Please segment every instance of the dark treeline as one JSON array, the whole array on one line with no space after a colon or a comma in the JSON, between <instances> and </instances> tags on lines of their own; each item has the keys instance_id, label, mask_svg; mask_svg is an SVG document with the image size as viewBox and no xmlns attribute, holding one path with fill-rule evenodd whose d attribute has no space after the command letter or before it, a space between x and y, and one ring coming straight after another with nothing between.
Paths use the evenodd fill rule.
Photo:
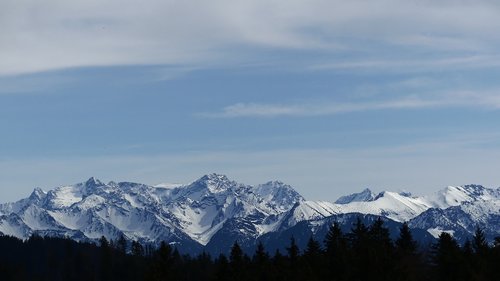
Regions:
<instances>
[{"instance_id":1,"label":"dark treeline","mask_svg":"<svg viewBox=\"0 0 500 281\"><path fill-rule=\"evenodd\" d=\"M391 240L388 230L380 218L368 227L358 219L349 233L343 233L339 224L333 223L324 241L316 241L311 238L305 249L299 249L292 237L285 252L268 253L261 243L252 255L246 255L236 242L228 256L222 255L215 257L203 253L195 257L182 254L164 242L159 248L145 247L136 242L128 243L124 238L110 242L101 237L99 245L80 243L68 239L56 238L45 238L34 236L25 241L10 237L0 237L0 280L187 280L236 280L240 281L261 280L309 280L428 280L432 281L451 280L500 280L500 238L495 239L493 246L488 244L481 229L478 228L473 238L461 247L448 233L442 233L436 243L428 247L418 247L406 223L402 225L398 239Z\"/></svg>"}]
</instances>

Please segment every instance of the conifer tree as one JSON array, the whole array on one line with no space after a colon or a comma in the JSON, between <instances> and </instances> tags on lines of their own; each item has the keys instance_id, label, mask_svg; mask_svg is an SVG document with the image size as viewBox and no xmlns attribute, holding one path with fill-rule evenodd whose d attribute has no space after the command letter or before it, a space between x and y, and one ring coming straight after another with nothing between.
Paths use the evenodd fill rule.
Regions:
<instances>
[{"instance_id":1,"label":"conifer tree","mask_svg":"<svg viewBox=\"0 0 500 281\"><path fill-rule=\"evenodd\" d=\"M326 252L327 252L329 256L333 256L338 250L342 245L340 244L345 244L345 238L338 222L334 222L334 223L329 229L324 241L326 248Z\"/></svg>"},{"instance_id":2,"label":"conifer tree","mask_svg":"<svg viewBox=\"0 0 500 281\"><path fill-rule=\"evenodd\" d=\"M137 256L143 256L144 254L144 249L142 245L138 242L136 241L132 241L131 248L132 255Z\"/></svg>"},{"instance_id":3,"label":"conifer tree","mask_svg":"<svg viewBox=\"0 0 500 281\"><path fill-rule=\"evenodd\" d=\"M229 263L225 255L221 254L220 254L218 258L216 259L215 264L215 280L220 281L232 280L230 274L230 270Z\"/></svg>"},{"instance_id":4,"label":"conifer tree","mask_svg":"<svg viewBox=\"0 0 500 281\"><path fill-rule=\"evenodd\" d=\"M101 236L101 238L99 240L100 247L105 249L109 247L110 246L108 241L105 236Z\"/></svg>"},{"instance_id":5,"label":"conifer tree","mask_svg":"<svg viewBox=\"0 0 500 281\"><path fill-rule=\"evenodd\" d=\"M328 266L328 279L343 280L346 274L346 268L348 260L348 253L347 240L340 227L340 225L338 222L334 222L330 228L325 238L326 253Z\"/></svg>"},{"instance_id":6,"label":"conifer tree","mask_svg":"<svg viewBox=\"0 0 500 281\"><path fill-rule=\"evenodd\" d=\"M311 257L315 257L320 255L322 251L320 244L311 236L308 241L306 249L304 253L305 256Z\"/></svg>"},{"instance_id":7,"label":"conifer tree","mask_svg":"<svg viewBox=\"0 0 500 281\"><path fill-rule=\"evenodd\" d=\"M392 241L390 237L389 230L389 229L384 226L384 221L379 217L369 228L368 234L370 239L373 240L374 244L378 245L383 247L388 251L392 250Z\"/></svg>"},{"instance_id":8,"label":"conifer tree","mask_svg":"<svg viewBox=\"0 0 500 281\"><path fill-rule=\"evenodd\" d=\"M255 268L255 273L258 280L271 280L269 274L270 276L269 267L269 261L270 259L268 253L266 252L262 242L259 242L258 244L252 261Z\"/></svg>"},{"instance_id":9,"label":"conifer tree","mask_svg":"<svg viewBox=\"0 0 500 281\"><path fill-rule=\"evenodd\" d=\"M124 253L128 252L127 251L127 242L124 236L125 235L120 235L120 236L116 242L116 248L119 252Z\"/></svg>"},{"instance_id":10,"label":"conifer tree","mask_svg":"<svg viewBox=\"0 0 500 281\"><path fill-rule=\"evenodd\" d=\"M101 278L104 280L109 280L111 276L112 268L112 254L110 246L108 241L103 235L100 239L101 257Z\"/></svg>"},{"instance_id":11,"label":"conifer tree","mask_svg":"<svg viewBox=\"0 0 500 281\"><path fill-rule=\"evenodd\" d=\"M230 260L229 258L230 264L232 264L234 266L238 266L242 264L243 262L243 252L241 248L237 242L235 240L235 242L232 247L230 253Z\"/></svg>"},{"instance_id":12,"label":"conifer tree","mask_svg":"<svg viewBox=\"0 0 500 281\"><path fill-rule=\"evenodd\" d=\"M310 281L317 280L321 280L321 278L324 274L323 252L320 245L311 235L308 241L306 248L303 255L302 266L303 269L301 273L304 278L302 279L312 280Z\"/></svg>"},{"instance_id":13,"label":"conifer tree","mask_svg":"<svg viewBox=\"0 0 500 281\"><path fill-rule=\"evenodd\" d=\"M475 252L476 253L481 256L486 254L489 249L489 246L486 240L486 238L483 230L478 226L479 227L476 227L475 233L473 237L473 240L472 245Z\"/></svg>"},{"instance_id":14,"label":"conifer tree","mask_svg":"<svg viewBox=\"0 0 500 281\"><path fill-rule=\"evenodd\" d=\"M293 267L295 265L298 259L299 253L299 249L297 245L294 237L292 236L290 239L290 246L286 248L288 253L289 261L290 259L290 263Z\"/></svg>"},{"instance_id":15,"label":"conifer tree","mask_svg":"<svg viewBox=\"0 0 500 281\"><path fill-rule=\"evenodd\" d=\"M400 228L400 232L398 237L395 242L395 262L393 273L396 280L418 281L424 279L423 265L420 261L420 257L417 253L417 243L414 239L407 222L404 222Z\"/></svg>"},{"instance_id":16,"label":"conifer tree","mask_svg":"<svg viewBox=\"0 0 500 281\"><path fill-rule=\"evenodd\" d=\"M413 238L413 236L410 230L407 222L404 222L400 229L400 233L398 238L397 238L395 243L398 253L405 255L414 255L417 249L417 243Z\"/></svg>"},{"instance_id":17,"label":"conifer tree","mask_svg":"<svg viewBox=\"0 0 500 281\"><path fill-rule=\"evenodd\" d=\"M464 275L462 271L464 262L463 262L460 249L457 242L450 234L446 232L442 232L439 236L438 241L435 247L435 254L434 256L435 266L437 270L437 274L438 280L447 281L451 281L466 280Z\"/></svg>"},{"instance_id":18,"label":"conifer tree","mask_svg":"<svg viewBox=\"0 0 500 281\"><path fill-rule=\"evenodd\" d=\"M393 245L389 234L389 230L384 226L384 222L379 216L368 229L368 240L365 254L367 257L366 271L372 275L372 280L387 280L393 268L392 258L393 250Z\"/></svg>"},{"instance_id":19,"label":"conifer tree","mask_svg":"<svg viewBox=\"0 0 500 281\"><path fill-rule=\"evenodd\" d=\"M262 243L263 242L259 242L256 249L255 253L253 257L253 262L257 264L258 265L262 265L268 262L269 260L269 256L264 247Z\"/></svg>"},{"instance_id":20,"label":"conifer tree","mask_svg":"<svg viewBox=\"0 0 500 281\"><path fill-rule=\"evenodd\" d=\"M244 275L243 271L245 268L245 258L242 250L237 241L236 240L231 249L229 259L230 271L230 275L232 280L240 280L244 279L245 275Z\"/></svg>"}]
</instances>

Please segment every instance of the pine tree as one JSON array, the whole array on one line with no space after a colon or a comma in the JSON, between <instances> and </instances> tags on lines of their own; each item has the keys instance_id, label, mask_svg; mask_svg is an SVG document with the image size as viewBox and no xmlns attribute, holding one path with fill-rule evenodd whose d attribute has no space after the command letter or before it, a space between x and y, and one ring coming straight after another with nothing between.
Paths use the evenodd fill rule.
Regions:
<instances>
[{"instance_id":1,"label":"pine tree","mask_svg":"<svg viewBox=\"0 0 500 281\"><path fill-rule=\"evenodd\" d=\"M294 237L292 236L290 239L290 246L286 248L290 262L291 266L295 266L297 262L299 254L299 249L297 245Z\"/></svg>"},{"instance_id":2,"label":"pine tree","mask_svg":"<svg viewBox=\"0 0 500 281\"><path fill-rule=\"evenodd\" d=\"M487 278L489 266L488 265L488 257L490 253L490 248L487 241L483 230L478 226L475 231L472 242L472 247L474 251L475 255L473 257L471 270L476 278L480 280L486 280Z\"/></svg>"},{"instance_id":3,"label":"pine tree","mask_svg":"<svg viewBox=\"0 0 500 281\"><path fill-rule=\"evenodd\" d=\"M258 279L263 281L266 280L271 280L269 275L269 269L268 267L270 258L263 245L261 241L258 244L252 261L254 265L255 269L255 275Z\"/></svg>"},{"instance_id":4,"label":"pine tree","mask_svg":"<svg viewBox=\"0 0 500 281\"><path fill-rule=\"evenodd\" d=\"M404 255L414 255L417 249L417 243L413 238L413 236L410 230L407 222L404 222L400 229L400 233L395 243L396 247L398 253Z\"/></svg>"},{"instance_id":5,"label":"pine tree","mask_svg":"<svg viewBox=\"0 0 500 281\"><path fill-rule=\"evenodd\" d=\"M463 271L463 264L466 264L462 258L461 252L457 242L450 234L446 232L442 232L439 236L438 242L435 246L435 251L434 258L435 266L437 273L438 280L445 281L451 281L466 280Z\"/></svg>"},{"instance_id":6,"label":"pine tree","mask_svg":"<svg viewBox=\"0 0 500 281\"><path fill-rule=\"evenodd\" d=\"M328 273L325 279L344 280L346 276L347 271L348 257L348 253L347 240L340 227L340 225L338 222L334 222L332 226L329 229L324 242L326 247L326 252L328 267Z\"/></svg>"},{"instance_id":7,"label":"pine tree","mask_svg":"<svg viewBox=\"0 0 500 281\"><path fill-rule=\"evenodd\" d=\"M119 252L124 253L128 252L127 251L127 242L124 236L125 235L121 235L116 242L116 248Z\"/></svg>"},{"instance_id":8,"label":"pine tree","mask_svg":"<svg viewBox=\"0 0 500 281\"><path fill-rule=\"evenodd\" d=\"M394 251L392 241L389 234L389 230L384 226L384 222L379 216L369 228L367 246L365 254L367 256L366 265L366 271L372 275L372 280L388 280L394 266L392 256Z\"/></svg>"},{"instance_id":9,"label":"pine tree","mask_svg":"<svg viewBox=\"0 0 500 281\"><path fill-rule=\"evenodd\" d=\"M108 241L103 235L100 239L100 245L101 251L100 253L101 257L101 261L100 265L101 269L101 278L104 280L109 280L111 276L112 268L112 254L109 242Z\"/></svg>"},{"instance_id":10,"label":"pine tree","mask_svg":"<svg viewBox=\"0 0 500 281\"><path fill-rule=\"evenodd\" d=\"M333 256L333 254L337 251L341 244L345 242L345 239L339 224L338 222L334 222L334 223L329 229L324 241L326 248L326 250L328 254Z\"/></svg>"},{"instance_id":11,"label":"pine tree","mask_svg":"<svg viewBox=\"0 0 500 281\"><path fill-rule=\"evenodd\" d=\"M137 256L143 256L144 254L144 249L142 245L138 242L136 241L132 241L131 248L132 255Z\"/></svg>"},{"instance_id":12,"label":"pine tree","mask_svg":"<svg viewBox=\"0 0 500 281\"><path fill-rule=\"evenodd\" d=\"M172 247L163 241L160 244L160 246L154 254L153 257L154 257L149 274L149 280L164 280L172 276L171 270L173 265L172 262Z\"/></svg>"},{"instance_id":13,"label":"pine tree","mask_svg":"<svg viewBox=\"0 0 500 281\"><path fill-rule=\"evenodd\" d=\"M488 244L483 230L478 226L475 231L475 233L473 237L473 240L472 245L475 252L477 254L481 256L486 254L487 253L489 249L489 245Z\"/></svg>"},{"instance_id":14,"label":"pine tree","mask_svg":"<svg viewBox=\"0 0 500 281\"><path fill-rule=\"evenodd\" d=\"M321 276L324 276L323 252L319 243L311 236L308 241L305 252L304 251L302 265L304 269L301 272L304 277L303 279L312 280L310 281L317 280L322 280Z\"/></svg>"},{"instance_id":15,"label":"pine tree","mask_svg":"<svg viewBox=\"0 0 500 281\"><path fill-rule=\"evenodd\" d=\"M108 241L105 236L101 236L100 240L99 238L99 243L101 248L109 248L109 246L110 246Z\"/></svg>"},{"instance_id":16,"label":"pine tree","mask_svg":"<svg viewBox=\"0 0 500 281\"><path fill-rule=\"evenodd\" d=\"M366 247L366 244L368 240L368 229L364 223L362 221L360 217L357 217L356 223L355 223L348 236L351 248L356 251L357 250L364 250L360 248L362 248Z\"/></svg>"},{"instance_id":17,"label":"pine tree","mask_svg":"<svg viewBox=\"0 0 500 281\"><path fill-rule=\"evenodd\" d=\"M308 241L306 249L304 253L305 256L312 257L318 256L321 254L322 250L320 244L311 236Z\"/></svg>"},{"instance_id":18,"label":"pine tree","mask_svg":"<svg viewBox=\"0 0 500 281\"><path fill-rule=\"evenodd\" d=\"M374 243L383 247L388 251L392 250L392 241L389 234L389 229L384 226L384 221L379 217L369 228L368 234L370 239L373 240Z\"/></svg>"},{"instance_id":19,"label":"pine tree","mask_svg":"<svg viewBox=\"0 0 500 281\"><path fill-rule=\"evenodd\" d=\"M240 280L244 279L245 274L244 276L243 270L245 269L244 259L244 255L242 250L237 241L236 240L231 249L229 258L230 274L232 280Z\"/></svg>"},{"instance_id":20,"label":"pine tree","mask_svg":"<svg viewBox=\"0 0 500 281\"><path fill-rule=\"evenodd\" d=\"M263 242L259 242L256 249L255 253L253 257L253 262L258 265L262 265L268 262L269 260L269 256L264 247L262 243Z\"/></svg>"},{"instance_id":21,"label":"pine tree","mask_svg":"<svg viewBox=\"0 0 500 281\"><path fill-rule=\"evenodd\" d=\"M229 260L231 265L236 266L238 266L242 264L243 262L243 252L241 248L237 242L235 242L232 247L230 253L230 258Z\"/></svg>"},{"instance_id":22,"label":"pine tree","mask_svg":"<svg viewBox=\"0 0 500 281\"><path fill-rule=\"evenodd\" d=\"M409 228L408 223L404 222L400 228L400 232L398 237L395 242L395 253L394 278L397 280L403 280L412 281L423 280L425 275L423 273L423 265L417 252L417 243L414 239L412 234Z\"/></svg>"},{"instance_id":23,"label":"pine tree","mask_svg":"<svg viewBox=\"0 0 500 281\"><path fill-rule=\"evenodd\" d=\"M222 254L216 259L215 264L215 280L220 281L232 280L230 274L230 270L229 263L226 257Z\"/></svg>"}]
</instances>

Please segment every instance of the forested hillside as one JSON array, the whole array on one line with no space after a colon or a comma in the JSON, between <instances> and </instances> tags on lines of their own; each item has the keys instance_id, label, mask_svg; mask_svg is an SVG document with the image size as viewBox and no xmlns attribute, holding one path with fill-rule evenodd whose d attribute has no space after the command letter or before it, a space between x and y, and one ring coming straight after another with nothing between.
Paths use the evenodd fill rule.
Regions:
<instances>
[{"instance_id":1,"label":"forested hillside","mask_svg":"<svg viewBox=\"0 0 500 281\"><path fill-rule=\"evenodd\" d=\"M399 237L391 241L388 230L380 219L368 226L359 219L347 234L342 231L339 224L335 223L331 226L325 241L316 241L311 238L305 249L299 249L293 237L289 242L286 252L268 253L261 243L251 256L245 254L236 241L229 254L213 257L204 253L197 256L180 255L174 246L163 243L157 249L134 242L130 244L124 239L109 241L103 237L98 245L76 242L70 239L33 237L25 241L6 236L0 237L0 280L7 280L198 280L287 280L437 280L500 280L500 238L495 239L493 246L487 243L482 230L478 228L473 239L460 246L449 233L442 233L434 245L417 245L406 223L401 227Z\"/></svg>"}]
</instances>

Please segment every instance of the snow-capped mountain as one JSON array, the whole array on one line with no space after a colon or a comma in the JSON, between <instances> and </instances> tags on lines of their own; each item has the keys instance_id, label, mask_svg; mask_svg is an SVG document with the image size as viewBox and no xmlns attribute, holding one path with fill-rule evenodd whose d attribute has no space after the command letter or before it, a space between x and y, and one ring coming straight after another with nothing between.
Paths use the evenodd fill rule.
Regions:
<instances>
[{"instance_id":1,"label":"snow-capped mountain","mask_svg":"<svg viewBox=\"0 0 500 281\"><path fill-rule=\"evenodd\" d=\"M370 189L367 188L362 191L363 192L351 194L350 195L342 196L335 201L336 204L348 204L354 202L369 202L374 200L376 196Z\"/></svg>"},{"instance_id":2,"label":"snow-capped mountain","mask_svg":"<svg viewBox=\"0 0 500 281\"><path fill-rule=\"evenodd\" d=\"M227 248L236 240L253 244L258 240L275 238L294 229L308 228L313 234L320 233L331 220L341 215L358 213L382 217L397 224L407 220L414 229L422 229L435 236L441 231L448 231L463 238L474 231L475 226L485 227L489 238L500 234L500 189L490 189L476 185L449 187L429 196L417 197L408 193L384 192L377 194L367 189L359 193L341 197L334 203L322 201L307 201L289 185L276 181L254 186L241 184L229 179L225 175L209 174L187 185L170 184L150 185L126 182L114 182L104 183L94 178L78 184L58 187L46 192L37 187L29 197L12 203L0 204L0 230L2 234L25 238L33 234L69 237L76 240L95 241L102 236L113 239L123 236L130 240L156 244L162 241L173 243L186 252L195 252L204 248L214 252Z\"/></svg>"}]
</instances>

